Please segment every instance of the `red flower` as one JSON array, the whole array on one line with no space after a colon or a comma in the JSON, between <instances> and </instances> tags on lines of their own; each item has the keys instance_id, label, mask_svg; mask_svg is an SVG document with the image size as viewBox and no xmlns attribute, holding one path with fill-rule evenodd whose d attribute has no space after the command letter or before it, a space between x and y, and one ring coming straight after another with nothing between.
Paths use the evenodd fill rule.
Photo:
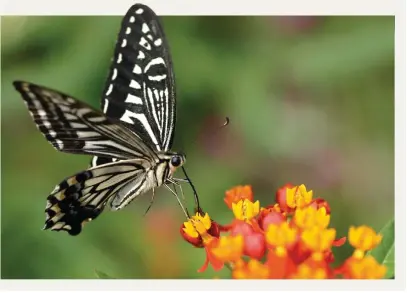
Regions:
<instances>
[{"instance_id":1,"label":"red flower","mask_svg":"<svg viewBox=\"0 0 407 293\"><path fill-rule=\"evenodd\" d=\"M262 209L260 213L258 221L260 228L265 231L266 230L270 224L279 224L285 221L287 219L286 218L282 213L278 212L273 209Z\"/></svg>"},{"instance_id":2,"label":"red flower","mask_svg":"<svg viewBox=\"0 0 407 293\"><path fill-rule=\"evenodd\" d=\"M325 208L327 216L328 215L330 215L331 211L330 207L328 203L328 202L321 198L317 198L311 201L310 206L312 206L316 208L317 209L319 209L323 207Z\"/></svg>"},{"instance_id":3,"label":"red flower","mask_svg":"<svg viewBox=\"0 0 407 293\"><path fill-rule=\"evenodd\" d=\"M281 210L281 211L285 212L290 213L294 211L294 209L288 206L287 203L287 188L293 188L294 186L290 183L288 183L281 187L277 190L275 199Z\"/></svg>"}]
</instances>

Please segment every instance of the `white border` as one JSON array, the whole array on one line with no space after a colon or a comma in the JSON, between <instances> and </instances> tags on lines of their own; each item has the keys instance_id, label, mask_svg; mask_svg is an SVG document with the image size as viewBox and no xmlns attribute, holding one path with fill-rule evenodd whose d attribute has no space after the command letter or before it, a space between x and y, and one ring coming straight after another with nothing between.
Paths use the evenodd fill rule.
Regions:
<instances>
[{"instance_id":1,"label":"white border","mask_svg":"<svg viewBox=\"0 0 407 293\"><path fill-rule=\"evenodd\" d=\"M395 15L402 0L343 0L339 1L325 0L286 0L282 1L252 0L248 1L216 0L205 0L201 1L183 0L143 0L137 1L129 0L101 1L99 5L94 5L94 0L72 0L66 1L44 0L12 0L6 1L2 0L3 3L1 13L3 15L124 15L128 8L136 2L140 2L149 6L159 15L277 15L281 14L300 15L310 14L315 15L333 15L337 14L360 15Z\"/></svg>"},{"instance_id":2,"label":"white border","mask_svg":"<svg viewBox=\"0 0 407 293\"><path fill-rule=\"evenodd\" d=\"M396 205L395 209L396 219L396 246L397 250L396 275L397 280L359 281L342 281L338 280L322 281L287 281L273 280L261 282L257 281L217 280L79 280L72 281L22 280L1 280L0 289L31 289L100 290L157 290L162 289L182 291L197 290L229 290L244 291L261 290L274 291L299 290L303 289L319 291L333 290L405 290L406 282L404 277L406 273L405 253L406 241L406 201L405 197L406 159L406 116L405 112L406 106L405 74L406 56L406 39L405 0L384 0L380 1L366 0L344 0L335 2L325 0L302 0L267 1L253 0L249 2L211 0L193 1L146 0L141 2L150 6L160 15L308 15L396 15L396 47L395 58L396 68L395 133ZM1 0L1 15L123 15L135 1L101 1L98 5L94 5L94 0L86 2L82 0L59 1L51 0L13 0L7 1Z\"/></svg>"}]
</instances>

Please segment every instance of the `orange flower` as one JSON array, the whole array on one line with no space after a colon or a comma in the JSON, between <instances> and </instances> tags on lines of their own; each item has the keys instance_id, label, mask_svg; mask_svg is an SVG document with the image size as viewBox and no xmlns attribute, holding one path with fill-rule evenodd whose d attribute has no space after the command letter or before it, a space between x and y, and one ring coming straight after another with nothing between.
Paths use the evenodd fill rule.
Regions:
<instances>
[{"instance_id":1,"label":"orange flower","mask_svg":"<svg viewBox=\"0 0 407 293\"><path fill-rule=\"evenodd\" d=\"M205 247L206 257L205 261L203 265L199 270L198 268L198 272L204 272L207 268L210 263L211 265L215 271L218 271L222 269L224 265L224 262L220 260L215 256L214 256L212 252L212 248L216 246L219 240L217 238L213 238L210 242L205 244L204 249Z\"/></svg>"},{"instance_id":2,"label":"orange flower","mask_svg":"<svg viewBox=\"0 0 407 293\"><path fill-rule=\"evenodd\" d=\"M297 268L297 269L296 273L292 274L289 278L296 279L326 279L328 276L326 269L325 269L321 267L314 268L308 264L306 263L301 263Z\"/></svg>"},{"instance_id":3,"label":"orange flower","mask_svg":"<svg viewBox=\"0 0 407 293\"><path fill-rule=\"evenodd\" d=\"M252 202L253 202L253 193L252 188L249 184L244 186L237 186L227 191L226 190L224 201L229 208L230 209L232 209L232 203L236 203L242 200L246 199Z\"/></svg>"},{"instance_id":4,"label":"orange flower","mask_svg":"<svg viewBox=\"0 0 407 293\"><path fill-rule=\"evenodd\" d=\"M237 261L242 256L243 252L243 235L237 235L235 236L221 236L217 242L216 245L211 248L211 251L213 255L223 262Z\"/></svg>"},{"instance_id":5,"label":"orange flower","mask_svg":"<svg viewBox=\"0 0 407 293\"><path fill-rule=\"evenodd\" d=\"M276 251L270 250L267 256L267 259L266 264L268 265L269 269L269 278L272 279L284 279L294 271L295 271L296 265L291 258L287 255L280 255L275 252Z\"/></svg>"},{"instance_id":6,"label":"orange flower","mask_svg":"<svg viewBox=\"0 0 407 293\"><path fill-rule=\"evenodd\" d=\"M387 269L384 265L380 265L373 257L374 256L369 255L361 259L357 259L353 257L349 258L346 263L343 272L345 278L360 279L380 279L384 277Z\"/></svg>"},{"instance_id":7,"label":"orange flower","mask_svg":"<svg viewBox=\"0 0 407 293\"><path fill-rule=\"evenodd\" d=\"M254 259L250 259L247 263L242 260L241 260L237 263L235 268L232 273L232 277L235 279L267 279L269 275L269 267L265 264L264 264L259 261Z\"/></svg>"}]
</instances>

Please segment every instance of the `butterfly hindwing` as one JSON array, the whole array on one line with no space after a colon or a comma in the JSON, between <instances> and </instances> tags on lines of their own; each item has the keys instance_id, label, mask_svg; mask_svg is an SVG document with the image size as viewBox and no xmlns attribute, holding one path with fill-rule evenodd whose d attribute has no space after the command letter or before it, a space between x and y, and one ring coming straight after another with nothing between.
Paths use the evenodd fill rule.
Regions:
<instances>
[{"instance_id":1,"label":"butterfly hindwing","mask_svg":"<svg viewBox=\"0 0 407 293\"><path fill-rule=\"evenodd\" d=\"M80 234L83 224L98 217L108 203L118 194L123 193L129 196L134 194L133 190L139 187L141 182L146 181L146 174L145 169L148 162L138 159L133 160L125 160L118 162L106 164L80 172L62 181L47 198L46 213L46 222L44 228L58 231L64 230L72 235ZM113 205L112 210L118 210ZM134 196L130 198L134 199Z\"/></svg>"}]
</instances>

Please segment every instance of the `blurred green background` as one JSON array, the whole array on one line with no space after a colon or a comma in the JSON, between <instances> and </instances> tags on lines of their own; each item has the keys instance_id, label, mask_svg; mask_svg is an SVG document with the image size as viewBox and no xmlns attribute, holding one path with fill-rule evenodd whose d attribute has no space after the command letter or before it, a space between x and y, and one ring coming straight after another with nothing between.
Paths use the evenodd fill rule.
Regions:
<instances>
[{"instance_id":1,"label":"blurred green background","mask_svg":"<svg viewBox=\"0 0 407 293\"><path fill-rule=\"evenodd\" d=\"M233 218L223 201L224 192L235 185L252 184L256 196L264 206L273 202L276 189L285 183L304 184L317 196L328 200L332 209L332 226L338 229L338 236L345 236L350 225L367 224L379 230L394 214L394 17L163 17L164 27L171 47L176 76L178 99L178 116L174 149L187 153L187 169L200 195L203 208L220 223L227 223ZM63 91L98 107L120 23L122 17L2 17L1 24L2 163L1 248L2 278L95 278L94 268L118 278L229 278L227 269L215 274L211 268L201 274L195 272L205 260L205 252L192 247L178 236L183 215L173 196L161 187L150 213L143 217L150 200L149 194L120 212L105 212L95 221L87 225L79 236L73 238L67 234L41 230L45 220L44 209L47 195L62 179L87 167L90 157L59 153L54 150L37 130L20 96L12 87L12 81L18 79L30 81ZM347 246L336 251L339 260L346 257L353 251ZM230 126L217 130L226 116L230 117ZM186 195L192 210L192 192L186 187Z\"/></svg>"}]
</instances>

